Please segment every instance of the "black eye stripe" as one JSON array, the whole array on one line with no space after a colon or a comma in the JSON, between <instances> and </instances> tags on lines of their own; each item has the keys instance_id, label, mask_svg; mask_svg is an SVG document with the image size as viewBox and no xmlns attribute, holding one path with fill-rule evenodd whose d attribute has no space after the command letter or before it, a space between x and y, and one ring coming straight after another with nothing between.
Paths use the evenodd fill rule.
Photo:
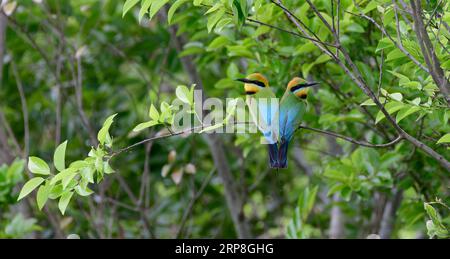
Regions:
<instances>
[{"instance_id":1,"label":"black eye stripe","mask_svg":"<svg viewBox=\"0 0 450 259\"><path fill-rule=\"evenodd\" d=\"M303 83L293 86L290 91L293 92L294 92L299 89L308 87L316 85L318 85L318 83L314 82L312 83Z\"/></svg>"},{"instance_id":2,"label":"black eye stripe","mask_svg":"<svg viewBox=\"0 0 450 259\"><path fill-rule=\"evenodd\" d=\"M295 86L290 89L292 91L290 92L295 92L297 90L308 86L308 84L299 84Z\"/></svg>"},{"instance_id":3,"label":"black eye stripe","mask_svg":"<svg viewBox=\"0 0 450 259\"><path fill-rule=\"evenodd\" d=\"M265 86L266 85L262 82L257 80L243 79L238 80L245 83L254 84L260 87L264 88Z\"/></svg>"}]
</instances>

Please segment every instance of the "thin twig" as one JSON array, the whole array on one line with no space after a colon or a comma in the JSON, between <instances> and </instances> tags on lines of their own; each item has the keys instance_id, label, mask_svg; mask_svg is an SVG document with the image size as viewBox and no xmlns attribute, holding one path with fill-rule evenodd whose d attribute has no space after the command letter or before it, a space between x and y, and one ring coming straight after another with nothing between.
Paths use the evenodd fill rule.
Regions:
<instances>
[{"instance_id":1,"label":"thin twig","mask_svg":"<svg viewBox=\"0 0 450 259\"><path fill-rule=\"evenodd\" d=\"M196 201L200 198L210 181L211 181L212 177L216 171L214 167L210 172L203 182L200 188L193 196L188 205L188 206L185 211L181 220L181 222L176 234L176 238L181 238L185 224L189 216L192 212L193 207Z\"/></svg>"},{"instance_id":2,"label":"thin twig","mask_svg":"<svg viewBox=\"0 0 450 259\"><path fill-rule=\"evenodd\" d=\"M247 16L246 20L253 23L264 26L286 33L305 39L307 39L311 41L313 41L326 45L330 47L336 47L335 45L328 43L322 42L321 40L305 36L300 34L293 31L287 30L258 20L252 18L248 18ZM201 5L205 7L211 8L212 6L204 4ZM230 12L227 11L226 14L233 16L234 16L234 14Z\"/></svg>"},{"instance_id":3,"label":"thin twig","mask_svg":"<svg viewBox=\"0 0 450 259\"><path fill-rule=\"evenodd\" d=\"M399 136L391 142L383 144L375 144L369 143L365 141L359 141L349 137L333 132L319 129L313 128L306 126L299 126L298 129L304 129L313 131L331 136L336 137L334 138L339 138L357 145L373 148L384 148L392 146L400 142L404 138L401 136Z\"/></svg>"},{"instance_id":4,"label":"thin twig","mask_svg":"<svg viewBox=\"0 0 450 259\"><path fill-rule=\"evenodd\" d=\"M12 58L11 65L12 69L16 82L17 88L19 92L21 103L23 116L24 134L24 146L23 157L27 159L29 152L30 137L29 120L29 116L28 112L27 103L23 87L22 82L15 63L13 59Z\"/></svg>"},{"instance_id":5,"label":"thin twig","mask_svg":"<svg viewBox=\"0 0 450 259\"><path fill-rule=\"evenodd\" d=\"M318 37L309 27L305 25L301 19L300 19L283 5L280 0L275 1L271 0L271 2L283 10L283 11L291 22L295 24L296 26L306 37L311 38L315 37L315 40L312 40L315 44L317 46L324 52L335 59L336 58L332 52L328 48L329 43L328 45ZM339 46L338 44L337 46L333 45L333 47L338 48ZM310 36L309 34L313 35L313 37Z\"/></svg>"},{"instance_id":6,"label":"thin twig","mask_svg":"<svg viewBox=\"0 0 450 259\"><path fill-rule=\"evenodd\" d=\"M345 12L355 16L361 17L369 21L375 25L384 35L388 37L391 42L405 55L413 62L424 71L428 73L429 73L429 70L423 65L406 50L402 45L402 44L394 40L390 34L386 31L384 27L378 24L373 18L366 15L362 13L361 14L357 14L347 11L345 11Z\"/></svg>"}]
</instances>

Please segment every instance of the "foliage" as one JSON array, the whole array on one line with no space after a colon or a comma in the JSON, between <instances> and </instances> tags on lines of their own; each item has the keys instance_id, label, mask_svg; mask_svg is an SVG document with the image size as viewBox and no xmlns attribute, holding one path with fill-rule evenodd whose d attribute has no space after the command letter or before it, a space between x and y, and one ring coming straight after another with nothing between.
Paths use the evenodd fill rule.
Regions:
<instances>
[{"instance_id":1,"label":"foliage","mask_svg":"<svg viewBox=\"0 0 450 259\"><path fill-rule=\"evenodd\" d=\"M14 193L13 191L14 187L23 181L23 176L25 161L20 159L16 159L12 164L8 166L9 165L4 164L0 166L0 207L5 207L15 202Z\"/></svg>"},{"instance_id":2,"label":"foliage","mask_svg":"<svg viewBox=\"0 0 450 259\"><path fill-rule=\"evenodd\" d=\"M440 205L444 207L445 209L450 210L450 208L443 203L439 200L435 202L424 203L424 207L430 220L428 220L426 224L428 232L426 233L428 234L430 238L436 237L441 238L449 238L450 236L450 229L447 225L448 225L449 218L443 220L439 214L433 206L434 205Z\"/></svg>"}]
</instances>

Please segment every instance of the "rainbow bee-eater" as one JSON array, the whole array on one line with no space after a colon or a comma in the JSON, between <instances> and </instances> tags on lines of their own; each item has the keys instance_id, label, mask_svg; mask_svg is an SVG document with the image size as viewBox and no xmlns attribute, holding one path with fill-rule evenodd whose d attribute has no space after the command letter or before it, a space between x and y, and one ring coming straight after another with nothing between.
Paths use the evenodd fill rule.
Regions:
<instances>
[{"instance_id":1,"label":"rainbow bee-eater","mask_svg":"<svg viewBox=\"0 0 450 259\"><path fill-rule=\"evenodd\" d=\"M316 82L310 83L299 77L295 77L288 83L287 88L280 102L279 127L279 144L277 168L287 168L287 155L289 142L291 141L294 133L300 125L304 114L307 108L307 100L308 90L310 86L318 85Z\"/></svg>"},{"instance_id":2,"label":"rainbow bee-eater","mask_svg":"<svg viewBox=\"0 0 450 259\"><path fill-rule=\"evenodd\" d=\"M242 79L237 79L237 81L243 82L246 95L246 102L249 109L250 116L253 122L264 136L263 138L264 144L268 144L269 156L269 161L270 167L274 168L278 167L277 159L278 155L278 102L275 95L270 88L268 80L261 73L253 73Z\"/></svg>"}]
</instances>

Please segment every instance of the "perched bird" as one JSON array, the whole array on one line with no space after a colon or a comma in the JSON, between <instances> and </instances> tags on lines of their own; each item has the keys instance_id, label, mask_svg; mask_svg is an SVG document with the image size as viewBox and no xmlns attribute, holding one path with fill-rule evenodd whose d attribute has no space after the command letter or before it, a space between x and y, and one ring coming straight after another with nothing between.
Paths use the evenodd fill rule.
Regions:
<instances>
[{"instance_id":1,"label":"perched bird","mask_svg":"<svg viewBox=\"0 0 450 259\"><path fill-rule=\"evenodd\" d=\"M287 168L287 157L288 145L292 138L294 133L299 126L307 107L307 103L306 99L308 94L308 90L310 86L318 85L316 82L310 83L299 77L295 77L288 83L287 88L280 102L279 127L279 144L277 168Z\"/></svg>"},{"instance_id":2,"label":"perched bird","mask_svg":"<svg viewBox=\"0 0 450 259\"><path fill-rule=\"evenodd\" d=\"M269 161L270 167L274 168L278 167L277 161L278 153L278 108L278 102L275 95L270 88L268 80L261 73L253 73L242 79L237 79L237 81L243 82L246 95L246 102L250 112L251 119L263 135L264 144L268 144L269 156Z\"/></svg>"}]
</instances>

